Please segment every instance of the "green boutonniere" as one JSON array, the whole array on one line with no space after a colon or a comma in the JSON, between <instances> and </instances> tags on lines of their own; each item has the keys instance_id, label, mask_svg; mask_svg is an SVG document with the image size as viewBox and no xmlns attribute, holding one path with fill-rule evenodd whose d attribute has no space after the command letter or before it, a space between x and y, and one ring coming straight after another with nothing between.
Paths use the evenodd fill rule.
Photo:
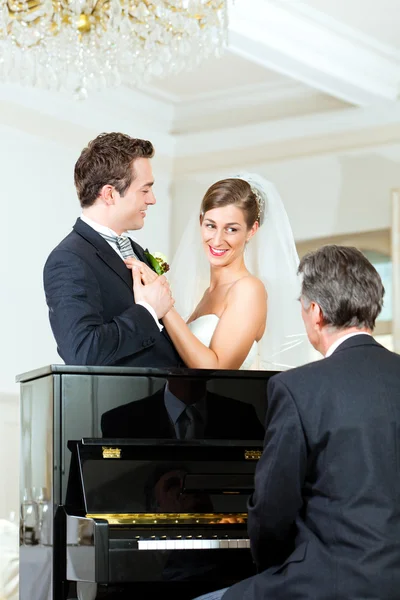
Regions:
<instances>
[{"instance_id":1,"label":"green boutonniere","mask_svg":"<svg viewBox=\"0 0 400 600\"><path fill-rule=\"evenodd\" d=\"M167 272L170 268L166 256L159 252L156 252L152 255L146 248L145 252L145 256L154 270L159 276Z\"/></svg>"}]
</instances>

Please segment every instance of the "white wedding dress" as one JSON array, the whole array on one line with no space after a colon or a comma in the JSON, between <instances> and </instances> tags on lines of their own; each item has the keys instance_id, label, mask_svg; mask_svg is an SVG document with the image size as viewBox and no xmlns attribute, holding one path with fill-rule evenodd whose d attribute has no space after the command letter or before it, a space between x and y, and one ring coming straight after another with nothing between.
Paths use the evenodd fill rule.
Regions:
<instances>
[{"instance_id":1,"label":"white wedding dress","mask_svg":"<svg viewBox=\"0 0 400 600\"><path fill-rule=\"evenodd\" d=\"M219 321L219 317L214 314L208 314L200 317L191 322L188 326L192 332L205 346L209 347L211 342L212 337ZM257 342L254 342L246 359L240 368L242 370L248 370L256 367L258 352Z\"/></svg>"}]
</instances>

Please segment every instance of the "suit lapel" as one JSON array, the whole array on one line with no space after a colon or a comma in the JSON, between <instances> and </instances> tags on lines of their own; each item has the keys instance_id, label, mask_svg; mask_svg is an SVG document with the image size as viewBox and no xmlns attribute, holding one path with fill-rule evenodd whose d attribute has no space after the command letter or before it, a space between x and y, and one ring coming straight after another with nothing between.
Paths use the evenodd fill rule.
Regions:
<instances>
[{"instance_id":1,"label":"suit lapel","mask_svg":"<svg viewBox=\"0 0 400 600\"><path fill-rule=\"evenodd\" d=\"M140 245L130 238L134 253L135 253L138 258L153 270L154 270L147 258L144 250Z\"/></svg>"},{"instance_id":2,"label":"suit lapel","mask_svg":"<svg viewBox=\"0 0 400 600\"><path fill-rule=\"evenodd\" d=\"M132 277L131 270L127 268L124 262L106 241L92 228L80 219L77 220L73 228L80 235L93 246L94 246L100 259L120 277L132 291Z\"/></svg>"},{"instance_id":3,"label":"suit lapel","mask_svg":"<svg viewBox=\"0 0 400 600\"><path fill-rule=\"evenodd\" d=\"M141 246L130 238L133 250L138 258L143 262L146 264L154 271L154 269L147 259L145 255L145 252ZM165 328L165 326L162 331L162 332L171 344L173 346L172 340L170 338ZM163 323L162 319L159 319L159 323L164 324Z\"/></svg>"},{"instance_id":4,"label":"suit lapel","mask_svg":"<svg viewBox=\"0 0 400 600\"><path fill-rule=\"evenodd\" d=\"M127 268L124 262L105 240L94 229L78 218L73 228L74 230L93 246L94 246L100 259L120 277L129 288L133 295L133 283L131 270ZM152 268L145 255L142 247L130 238L134 252L140 260ZM162 332L171 344L173 346L172 342L164 327Z\"/></svg>"},{"instance_id":5,"label":"suit lapel","mask_svg":"<svg viewBox=\"0 0 400 600\"><path fill-rule=\"evenodd\" d=\"M151 409L151 415L149 419L149 423L152 422L156 435L153 437L166 438L175 438L176 436L174 426L169 417L164 400L164 393L165 387L162 388L151 397L150 396L148 404Z\"/></svg>"},{"instance_id":6,"label":"suit lapel","mask_svg":"<svg viewBox=\"0 0 400 600\"><path fill-rule=\"evenodd\" d=\"M110 246L107 250L99 249L97 251L98 257L109 266L128 286L133 291L133 283L131 270L127 268L127 267L123 261Z\"/></svg>"}]
</instances>

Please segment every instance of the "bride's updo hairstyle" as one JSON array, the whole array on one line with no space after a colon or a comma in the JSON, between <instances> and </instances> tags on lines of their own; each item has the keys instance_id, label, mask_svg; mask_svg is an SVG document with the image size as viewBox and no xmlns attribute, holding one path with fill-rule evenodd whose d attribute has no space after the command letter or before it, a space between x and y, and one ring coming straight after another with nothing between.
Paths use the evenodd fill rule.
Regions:
<instances>
[{"instance_id":1,"label":"bride's updo hairstyle","mask_svg":"<svg viewBox=\"0 0 400 600\"><path fill-rule=\"evenodd\" d=\"M261 199L256 190L253 189L247 181L237 178L228 178L216 182L206 192L201 204L200 211L200 220L202 223L205 213L213 209L223 207L229 205L233 205L242 210L248 230L252 227L256 221L261 225L262 219L262 210Z\"/></svg>"}]
</instances>

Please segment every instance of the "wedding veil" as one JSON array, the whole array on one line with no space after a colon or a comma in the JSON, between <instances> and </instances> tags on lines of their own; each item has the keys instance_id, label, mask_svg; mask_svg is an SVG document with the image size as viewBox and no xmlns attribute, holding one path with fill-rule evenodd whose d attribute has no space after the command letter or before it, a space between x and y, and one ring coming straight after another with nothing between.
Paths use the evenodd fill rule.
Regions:
<instances>
[{"instance_id":1,"label":"wedding veil","mask_svg":"<svg viewBox=\"0 0 400 600\"><path fill-rule=\"evenodd\" d=\"M259 360L257 368L264 370L285 370L311 361L311 347L306 335L298 299L300 291L300 278L297 274L299 260L289 220L282 201L274 185L257 174L240 173L229 177L242 179L248 182L261 200L261 226L245 248L245 263L250 272L264 282L268 295L268 309L266 330L258 345ZM198 212L190 219L184 232L168 273L176 308L180 315L187 320L200 300L210 281L210 268L202 246ZM242 311L251 311L252 306L244 306Z\"/></svg>"}]
</instances>

